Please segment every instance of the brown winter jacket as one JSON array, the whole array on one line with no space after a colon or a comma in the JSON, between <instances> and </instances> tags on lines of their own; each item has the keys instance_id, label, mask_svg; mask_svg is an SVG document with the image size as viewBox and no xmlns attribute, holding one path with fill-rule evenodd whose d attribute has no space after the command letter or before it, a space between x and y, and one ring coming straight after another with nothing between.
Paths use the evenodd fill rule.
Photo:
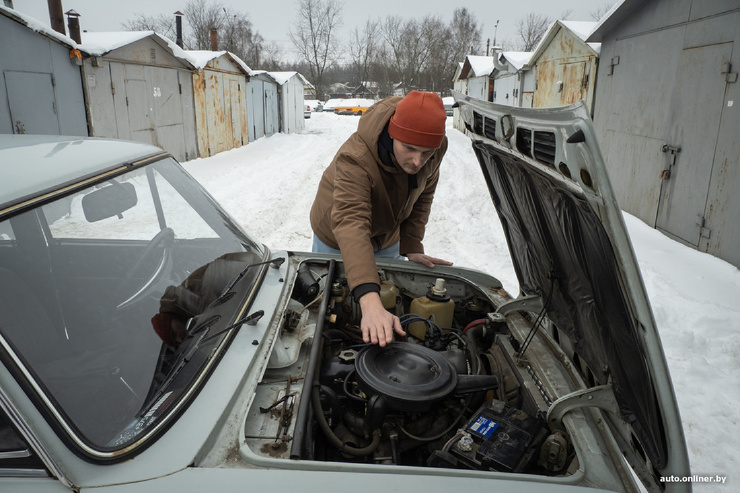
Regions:
<instances>
[{"instance_id":1,"label":"brown winter jacket","mask_svg":"<svg viewBox=\"0 0 740 493\"><path fill-rule=\"evenodd\" d=\"M319 239L329 246L341 250L350 290L364 283L380 284L373 251L387 248L400 241L400 254L424 253L422 241L439 175L439 168L447 147L447 137L443 139L442 145L416 175L416 188L409 187L409 175L399 167L394 156L392 166L382 164L378 149L378 139L402 97L389 97L375 104L360 118L357 131L342 145L322 177L310 215L312 229Z\"/></svg>"}]
</instances>

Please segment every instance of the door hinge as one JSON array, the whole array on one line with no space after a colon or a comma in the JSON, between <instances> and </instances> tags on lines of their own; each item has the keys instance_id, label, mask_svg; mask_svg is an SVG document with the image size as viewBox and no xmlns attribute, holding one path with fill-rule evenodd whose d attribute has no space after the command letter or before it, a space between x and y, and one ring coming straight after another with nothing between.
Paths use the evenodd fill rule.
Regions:
<instances>
[{"instance_id":1,"label":"door hinge","mask_svg":"<svg viewBox=\"0 0 740 493\"><path fill-rule=\"evenodd\" d=\"M607 76L608 75L613 75L614 71L614 66L618 65L620 62L620 56L616 56L611 58Z\"/></svg>"},{"instance_id":2,"label":"door hinge","mask_svg":"<svg viewBox=\"0 0 740 493\"><path fill-rule=\"evenodd\" d=\"M725 74L725 78L726 82L731 83L735 83L738 79L738 72L732 72L732 64L728 62L722 64L722 68L721 73Z\"/></svg>"},{"instance_id":3,"label":"door hinge","mask_svg":"<svg viewBox=\"0 0 740 493\"><path fill-rule=\"evenodd\" d=\"M700 227L700 236L704 238L709 239L711 235L711 229L705 227L706 222L706 218L701 214L697 214L697 220L696 225Z\"/></svg>"},{"instance_id":4,"label":"door hinge","mask_svg":"<svg viewBox=\"0 0 740 493\"><path fill-rule=\"evenodd\" d=\"M115 97L116 92L115 83L113 82L111 82L111 92Z\"/></svg>"}]
</instances>

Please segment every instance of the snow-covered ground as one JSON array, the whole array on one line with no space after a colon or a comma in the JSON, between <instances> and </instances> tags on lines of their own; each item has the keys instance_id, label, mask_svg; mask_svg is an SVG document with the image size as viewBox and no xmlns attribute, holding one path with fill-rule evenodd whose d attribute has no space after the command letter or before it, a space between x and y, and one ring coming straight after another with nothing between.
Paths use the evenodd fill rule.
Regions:
<instances>
[{"instance_id":1,"label":"snow-covered ground","mask_svg":"<svg viewBox=\"0 0 740 493\"><path fill-rule=\"evenodd\" d=\"M677 243L627 213L625 219L652 304L672 376L687 439L693 475L727 476L725 485L695 484L697 491L726 491L740 487L740 473L733 470L740 462L740 446L736 442L740 432L740 271L730 264ZM355 129L359 118L328 113L313 113L302 134L277 134L210 158L191 161L184 165L226 208L253 235L272 249L310 250L312 237L309 221L309 212L321 174L339 147ZM453 128L448 117L449 146L424 242L427 253L453 261L456 265L475 268L497 276L511 294L517 294L518 286L502 231L468 138Z\"/></svg>"}]
</instances>

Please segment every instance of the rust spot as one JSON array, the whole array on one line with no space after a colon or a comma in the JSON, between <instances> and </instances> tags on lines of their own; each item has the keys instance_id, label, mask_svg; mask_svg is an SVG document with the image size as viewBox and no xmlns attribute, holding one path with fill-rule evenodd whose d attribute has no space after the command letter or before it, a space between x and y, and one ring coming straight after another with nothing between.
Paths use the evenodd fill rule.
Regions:
<instances>
[{"instance_id":1,"label":"rust spot","mask_svg":"<svg viewBox=\"0 0 740 493\"><path fill-rule=\"evenodd\" d=\"M288 449L286 441L281 441L279 442L271 442L263 444L260 450L263 454L268 455L275 458L280 458L284 456Z\"/></svg>"}]
</instances>

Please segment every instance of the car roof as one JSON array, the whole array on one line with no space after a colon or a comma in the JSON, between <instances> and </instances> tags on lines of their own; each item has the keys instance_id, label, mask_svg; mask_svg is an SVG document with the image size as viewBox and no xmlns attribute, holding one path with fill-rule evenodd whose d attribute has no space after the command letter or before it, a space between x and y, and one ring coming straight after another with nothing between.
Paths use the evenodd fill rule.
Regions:
<instances>
[{"instance_id":1,"label":"car roof","mask_svg":"<svg viewBox=\"0 0 740 493\"><path fill-rule=\"evenodd\" d=\"M74 136L16 135L0 135L0 212L12 205L80 180L85 177L96 175L103 171L117 167L123 164L136 162L154 155L163 153L162 149L148 144L111 139L93 138Z\"/></svg>"}]
</instances>

